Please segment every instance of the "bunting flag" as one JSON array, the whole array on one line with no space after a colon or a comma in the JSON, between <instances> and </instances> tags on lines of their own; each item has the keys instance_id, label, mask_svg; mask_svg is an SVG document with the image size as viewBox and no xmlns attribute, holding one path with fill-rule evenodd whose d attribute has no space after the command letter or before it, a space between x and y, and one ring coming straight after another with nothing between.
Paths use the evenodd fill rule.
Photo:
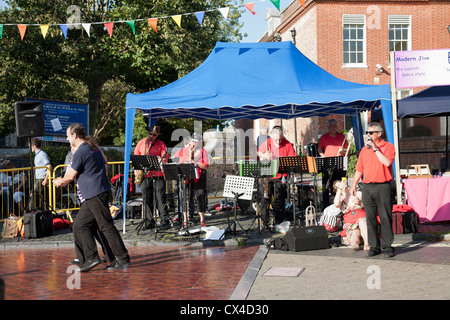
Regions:
<instances>
[{"instance_id":1,"label":"bunting flag","mask_svg":"<svg viewBox=\"0 0 450 320\"><path fill-rule=\"evenodd\" d=\"M157 33L158 33L157 28L157 23L158 19L156 18L151 18L149 19L148 20L149 25L153 28L153 30Z\"/></svg>"},{"instance_id":2,"label":"bunting flag","mask_svg":"<svg viewBox=\"0 0 450 320\"><path fill-rule=\"evenodd\" d=\"M305 0L299 0L299 1L303 8L305 8Z\"/></svg>"},{"instance_id":3,"label":"bunting flag","mask_svg":"<svg viewBox=\"0 0 450 320\"><path fill-rule=\"evenodd\" d=\"M67 24L66 24L61 24L63 25L59 25L62 32L66 41L67 38L68 26Z\"/></svg>"},{"instance_id":4,"label":"bunting flag","mask_svg":"<svg viewBox=\"0 0 450 320\"><path fill-rule=\"evenodd\" d=\"M44 39L45 39L47 33L49 28L49 25L40 25L41 32Z\"/></svg>"},{"instance_id":5,"label":"bunting flag","mask_svg":"<svg viewBox=\"0 0 450 320\"><path fill-rule=\"evenodd\" d=\"M172 18L177 24L181 29L181 19L182 15L175 15L173 16L172 17Z\"/></svg>"},{"instance_id":6,"label":"bunting flag","mask_svg":"<svg viewBox=\"0 0 450 320\"><path fill-rule=\"evenodd\" d=\"M91 24L89 23L82 23L82 25L84 29L88 35L89 38L90 36L90 30Z\"/></svg>"},{"instance_id":7,"label":"bunting flag","mask_svg":"<svg viewBox=\"0 0 450 320\"><path fill-rule=\"evenodd\" d=\"M113 22L106 22L108 23L104 23L104 25L106 29L107 30L110 37L111 38L112 36L114 24Z\"/></svg>"},{"instance_id":8,"label":"bunting flag","mask_svg":"<svg viewBox=\"0 0 450 320\"><path fill-rule=\"evenodd\" d=\"M202 22L204 18L205 12L203 11L201 12L196 12L195 15L200 25L201 26L202 26Z\"/></svg>"},{"instance_id":9,"label":"bunting flag","mask_svg":"<svg viewBox=\"0 0 450 320\"><path fill-rule=\"evenodd\" d=\"M156 33L158 33L157 22L158 24L158 19L165 18L172 18L181 29L181 20L183 15L195 15L201 27L202 27L206 12L219 11L224 19L228 19L229 12L231 7L238 8L244 6L254 15L258 14L254 10L254 2L246 3L240 5L236 5L228 7L214 8L209 10L190 13L186 13L170 16L151 18L147 18L124 21L102 22L80 23L90 38L90 29L92 24L103 24L111 38L113 33L114 23L121 23L126 22L132 30L134 36L136 32L135 23L138 21L143 21L147 20L149 24ZM80 26L79 21L78 23L64 24L59 25L55 24L0 24L0 39L3 39L3 30L5 25L14 25L18 27L21 38L23 40L28 26L39 26L43 37L45 39L50 26L59 26L63 34L65 40L67 40L69 26ZM280 0L270 0L276 6L280 11ZM299 0L304 7L305 0ZM267 0L259 0L263 2Z\"/></svg>"},{"instance_id":10,"label":"bunting flag","mask_svg":"<svg viewBox=\"0 0 450 320\"><path fill-rule=\"evenodd\" d=\"M21 39L22 41L24 37L26 31L27 25L17 25L18 28L20 33Z\"/></svg>"},{"instance_id":11,"label":"bunting flag","mask_svg":"<svg viewBox=\"0 0 450 320\"><path fill-rule=\"evenodd\" d=\"M132 21L127 21L125 22L129 25L133 32L133 35L135 35L135 20L130 20Z\"/></svg>"},{"instance_id":12,"label":"bunting flag","mask_svg":"<svg viewBox=\"0 0 450 320\"><path fill-rule=\"evenodd\" d=\"M223 7L225 8L220 8L218 9L220 13L221 13L225 20L226 19L227 19L230 8L228 7Z\"/></svg>"},{"instance_id":13,"label":"bunting flag","mask_svg":"<svg viewBox=\"0 0 450 320\"><path fill-rule=\"evenodd\" d=\"M256 12L253 11L254 7L254 2L251 3L244 4L244 6L254 15L256 15Z\"/></svg>"},{"instance_id":14,"label":"bunting flag","mask_svg":"<svg viewBox=\"0 0 450 320\"><path fill-rule=\"evenodd\" d=\"M280 0L270 0L279 11L281 11L280 8Z\"/></svg>"}]
</instances>

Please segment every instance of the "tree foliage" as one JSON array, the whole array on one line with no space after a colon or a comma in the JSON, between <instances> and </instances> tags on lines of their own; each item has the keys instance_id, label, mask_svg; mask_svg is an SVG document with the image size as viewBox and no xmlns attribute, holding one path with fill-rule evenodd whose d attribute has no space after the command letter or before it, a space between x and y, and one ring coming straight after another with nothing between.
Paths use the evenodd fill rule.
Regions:
<instances>
[{"instance_id":1,"label":"tree foliage","mask_svg":"<svg viewBox=\"0 0 450 320\"><path fill-rule=\"evenodd\" d=\"M0 40L0 50L2 57L0 64L0 135L5 135L14 130L14 102L29 97L85 103L89 103L90 132L100 142L113 140L118 127L124 127L124 114L125 96L127 92L146 92L170 83L194 69L207 57L217 41L237 41L241 39L238 20L241 11L233 8L225 21L218 10L207 11L201 27L194 15L183 15L181 28L171 19L171 15L209 10L232 5L232 0L75 0L68 2L57 0L7 0L8 7L0 13L0 20L4 25L3 36ZM92 23L89 37L80 24L69 29L66 40L58 25L75 22ZM112 38L100 22L124 21L115 23ZM146 19L158 16L158 33L151 28ZM22 41L16 24L30 24ZM41 24L51 24L44 40L40 28ZM135 34L125 21L135 20Z\"/></svg>"}]
</instances>

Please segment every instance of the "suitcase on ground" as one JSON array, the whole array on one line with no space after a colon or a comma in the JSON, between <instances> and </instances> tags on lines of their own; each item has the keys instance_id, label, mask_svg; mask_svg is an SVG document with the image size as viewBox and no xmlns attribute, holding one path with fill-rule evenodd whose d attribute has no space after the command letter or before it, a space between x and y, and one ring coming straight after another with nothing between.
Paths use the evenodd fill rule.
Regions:
<instances>
[{"instance_id":1,"label":"suitcase on ground","mask_svg":"<svg viewBox=\"0 0 450 320\"><path fill-rule=\"evenodd\" d=\"M24 216L24 221L23 225L24 229L24 238L40 238L52 235L53 231L53 217L51 211L35 211L37 212L25 213Z\"/></svg>"},{"instance_id":2,"label":"suitcase on ground","mask_svg":"<svg viewBox=\"0 0 450 320\"><path fill-rule=\"evenodd\" d=\"M418 218L416 213L413 209L413 208L407 205L403 204L399 205L394 205L393 208L393 229L394 227L394 214L402 215L402 220L403 234L416 233L418 232ZM394 232L395 234L395 229Z\"/></svg>"},{"instance_id":3,"label":"suitcase on ground","mask_svg":"<svg viewBox=\"0 0 450 320\"><path fill-rule=\"evenodd\" d=\"M404 233L403 224L403 213L401 212L392 212L392 227L394 234L402 234Z\"/></svg>"},{"instance_id":4,"label":"suitcase on ground","mask_svg":"<svg viewBox=\"0 0 450 320\"><path fill-rule=\"evenodd\" d=\"M409 211L411 212L404 212L403 215L403 233L407 234L410 233L417 233L418 231L418 219L417 214L413 211Z\"/></svg>"}]
</instances>

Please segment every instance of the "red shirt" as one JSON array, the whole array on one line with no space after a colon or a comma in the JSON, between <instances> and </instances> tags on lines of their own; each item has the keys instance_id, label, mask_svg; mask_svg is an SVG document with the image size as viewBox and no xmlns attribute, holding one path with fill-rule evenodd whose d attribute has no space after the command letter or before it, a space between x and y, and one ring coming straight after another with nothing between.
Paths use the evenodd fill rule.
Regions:
<instances>
[{"instance_id":1,"label":"red shirt","mask_svg":"<svg viewBox=\"0 0 450 320\"><path fill-rule=\"evenodd\" d=\"M295 156L296 156L296 153L292 145L288 140L284 139L281 141L278 147L276 147L272 140L272 138L269 138L263 142L257 151L262 153L271 152L272 154L272 159L277 159L278 157ZM281 178L282 174L277 174L277 179Z\"/></svg>"},{"instance_id":2,"label":"red shirt","mask_svg":"<svg viewBox=\"0 0 450 320\"><path fill-rule=\"evenodd\" d=\"M167 148L164 142L158 139L157 138L153 144L152 144L150 149L148 153L146 153L146 151L149 145L150 141L148 138L143 138L145 139L140 140L137 145L134 151L135 156L136 155L150 155L159 157L163 157L166 153ZM158 177L162 177L164 172L160 171L156 171L155 175L153 176ZM146 177L152 177L154 172L155 171L149 171L149 172ZM167 160L167 155L166 158Z\"/></svg>"},{"instance_id":3,"label":"red shirt","mask_svg":"<svg viewBox=\"0 0 450 320\"><path fill-rule=\"evenodd\" d=\"M371 149L363 147L359 155L355 170L363 174L363 183L381 183L390 181L393 179L392 168L392 164L394 160L395 156L395 150L394 145L383 140L376 146L382 154L387 157L390 162L391 162L391 166L387 167L380 162L375 152Z\"/></svg>"},{"instance_id":4,"label":"red shirt","mask_svg":"<svg viewBox=\"0 0 450 320\"><path fill-rule=\"evenodd\" d=\"M328 133L322 136L319 141L319 147L318 145L319 150L324 150L324 157L334 157L338 156L338 152L341 147L345 148L345 150L348 146L348 142L346 140L344 144L345 136L345 135L341 133L336 133L338 134L334 137L333 137Z\"/></svg>"},{"instance_id":5,"label":"red shirt","mask_svg":"<svg viewBox=\"0 0 450 320\"><path fill-rule=\"evenodd\" d=\"M206 165L208 167L209 165L208 156L205 149L202 148L200 152L198 154L195 152L193 153L197 155L195 155L193 160L193 162L191 158L190 147L186 147L180 151L178 155L180 158L179 162L182 163L191 163L191 161L195 164L201 163ZM194 182L197 182L200 177L202 171L203 170L197 167L197 179L194 179Z\"/></svg>"}]
</instances>

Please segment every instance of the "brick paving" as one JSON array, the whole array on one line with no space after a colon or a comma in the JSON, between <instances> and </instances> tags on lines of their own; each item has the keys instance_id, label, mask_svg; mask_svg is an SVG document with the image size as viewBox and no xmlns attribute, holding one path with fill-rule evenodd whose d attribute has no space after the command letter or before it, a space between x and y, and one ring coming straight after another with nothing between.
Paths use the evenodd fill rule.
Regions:
<instances>
[{"instance_id":1,"label":"brick paving","mask_svg":"<svg viewBox=\"0 0 450 320\"><path fill-rule=\"evenodd\" d=\"M132 264L128 270L111 272L102 269L105 265L99 266L80 277L80 289L69 289L77 283L68 269L68 262L74 258L72 234L70 229L55 231L52 236L41 239L0 239L0 276L6 282L6 299L11 300L218 300L248 300L359 299L448 299L450 254L449 241L432 243L427 241L429 233L450 230L450 224L421 225L418 235L395 235L397 254L393 259L386 259L381 256L369 259L365 257L363 251L355 252L349 248L343 247L303 252L268 251L263 244L263 238L280 235L267 232L258 234L253 214L239 214L239 222L248 233L238 227L237 237L248 242L239 246L234 236L228 233L223 241L202 241L195 237L179 238L176 225L166 233L155 233L151 230L145 230L138 233L136 229L139 221L126 220L126 233L122 235L131 256ZM304 267L305 271L298 277L265 277L264 273L272 267ZM377 266L381 276L381 289L367 289L367 282L370 275L367 271L370 266ZM208 225L226 229L229 217L225 212L215 212L213 216L207 218ZM116 226L122 232L122 221L117 221ZM431 234L435 241L437 235Z\"/></svg>"}]
</instances>

